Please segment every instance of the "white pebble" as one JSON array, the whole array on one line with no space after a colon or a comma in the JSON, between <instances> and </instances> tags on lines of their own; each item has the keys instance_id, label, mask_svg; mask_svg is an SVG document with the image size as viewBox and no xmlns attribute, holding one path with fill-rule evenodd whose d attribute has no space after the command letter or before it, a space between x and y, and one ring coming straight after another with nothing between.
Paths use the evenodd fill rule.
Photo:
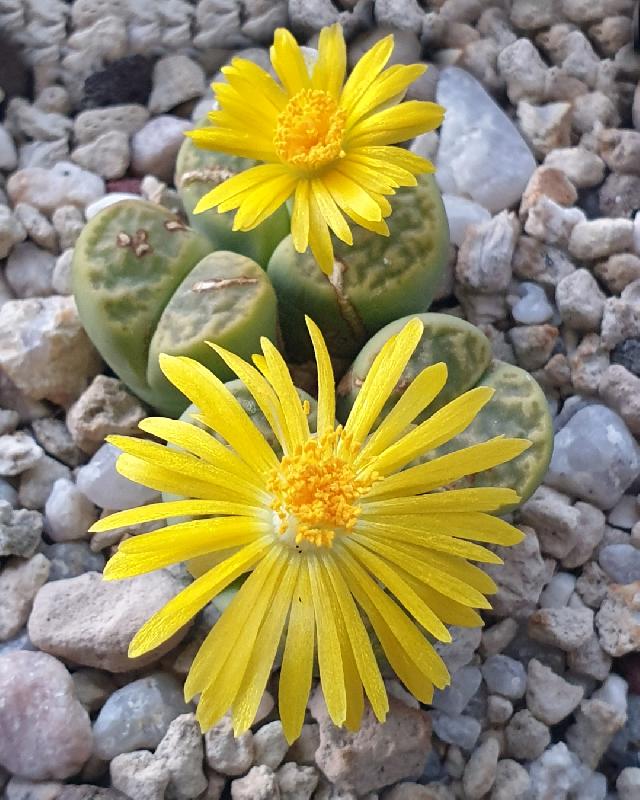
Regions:
<instances>
[{"instance_id":1,"label":"white pebble","mask_svg":"<svg viewBox=\"0 0 640 800\"><path fill-rule=\"evenodd\" d=\"M118 449L109 444L104 444L95 454L89 462L78 471L77 478L77 486L91 502L100 507L115 510L121 510L145 504L158 497L158 492L133 482L122 476L116 471L116 462L119 455Z\"/></svg>"},{"instance_id":2,"label":"white pebble","mask_svg":"<svg viewBox=\"0 0 640 800\"><path fill-rule=\"evenodd\" d=\"M87 535L88 529L96 520L98 515L95 507L70 479L62 478L55 482L45 505L45 519L47 531L52 539L57 542L69 541L83 538Z\"/></svg>"},{"instance_id":3,"label":"white pebble","mask_svg":"<svg viewBox=\"0 0 640 800\"><path fill-rule=\"evenodd\" d=\"M85 212L86 219L89 220L96 216L98 212L109 206L124 200L132 200L130 199L140 200L140 196L136 194L124 192L114 192L105 195L91 203L86 207Z\"/></svg>"},{"instance_id":4,"label":"white pebble","mask_svg":"<svg viewBox=\"0 0 640 800\"><path fill-rule=\"evenodd\" d=\"M517 288L520 298L514 305L512 309L512 315L515 321L519 323L528 325L537 324L541 324L551 319L554 312L553 308L549 302L543 288L537 284L529 282L524 282Z\"/></svg>"}]
</instances>

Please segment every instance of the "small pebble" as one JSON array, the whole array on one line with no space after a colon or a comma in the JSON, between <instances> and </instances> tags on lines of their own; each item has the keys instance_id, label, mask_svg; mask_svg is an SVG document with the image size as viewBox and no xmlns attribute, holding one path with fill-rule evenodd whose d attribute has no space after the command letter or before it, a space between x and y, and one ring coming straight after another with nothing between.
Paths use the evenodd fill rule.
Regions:
<instances>
[{"instance_id":1,"label":"small pebble","mask_svg":"<svg viewBox=\"0 0 640 800\"><path fill-rule=\"evenodd\" d=\"M4 498L0 502L0 556L19 556L23 558L28 558L35 554L41 542L41 535L43 528L43 521L42 516L39 512L24 509L14 510L11 503Z\"/></svg>"},{"instance_id":2,"label":"small pebble","mask_svg":"<svg viewBox=\"0 0 640 800\"><path fill-rule=\"evenodd\" d=\"M43 546L42 552L50 560L49 582L76 577L87 572L102 572L105 565L105 557L100 553L93 552L86 541L72 541Z\"/></svg>"},{"instance_id":3,"label":"small pebble","mask_svg":"<svg viewBox=\"0 0 640 800\"><path fill-rule=\"evenodd\" d=\"M631 545L627 544L612 544L602 548L599 552L598 561L600 565L614 583L623 584L629 584L635 581L640 581L640 551Z\"/></svg>"},{"instance_id":4,"label":"small pebble","mask_svg":"<svg viewBox=\"0 0 640 800\"><path fill-rule=\"evenodd\" d=\"M98 514L95 507L71 480L61 479L55 482L45 505L45 524L50 537L56 542L63 542L87 537L89 527L97 520Z\"/></svg>"},{"instance_id":5,"label":"small pebble","mask_svg":"<svg viewBox=\"0 0 640 800\"><path fill-rule=\"evenodd\" d=\"M545 479L547 483L566 493L591 502L603 509L612 508L640 473L640 449L621 418L607 407L595 404L579 410L555 436L554 449L548 473Z\"/></svg>"},{"instance_id":6,"label":"small pebble","mask_svg":"<svg viewBox=\"0 0 640 800\"><path fill-rule=\"evenodd\" d=\"M476 666L465 666L456 671L452 676L450 685L445 689L435 691L432 703L432 707L454 716L461 714L477 691L482 681L482 674Z\"/></svg>"},{"instance_id":7,"label":"small pebble","mask_svg":"<svg viewBox=\"0 0 640 800\"><path fill-rule=\"evenodd\" d=\"M527 709L515 713L505 730L508 754L519 760L532 760L538 758L550 743L551 737L548 727L535 718Z\"/></svg>"},{"instance_id":8,"label":"small pebble","mask_svg":"<svg viewBox=\"0 0 640 800\"><path fill-rule=\"evenodd\" d=\"M582 699L584 693L582 687L573 685L565 680L551 669L536 659L530 659L528 666L527 676L528 678L526 699L527 707L535 717L547 725L552 726L566 718L578 705Z\"/></svg>"},{"instance_id":9,"label":"small pebble","mask_svg":"<svg viewBox=\"0 0 640 800\"><path fill-rule=\"evenodd\" d=\"M545 608L534 613L530 618L528 624L528 635L537 641L557 647L565 651L572 651L587 641L593 631L593 611L586 608L565 608Z\"/></svg>"},{"instance_id":10,"label":"small pebble","mask_svg":"<svg viewBox=\"0 0 640 800\"><path fill-rule=\"evenodd\" d=\"M289 748L289 745L284 736L282 724L278 719L262 726L254 735L254 764L259 765L263 764L275 770L280 766Z\"/></svg>"},{"instance_id":11,"label":"small pebble","mask_svg":"<svg viewBox=\"0 0 640 800\"><path fill-rule=\"evenodd\" d=\"M91 502L100 507L115 510L131 508L148 503L158 498L158 493L139 484L130 481L117 473L115 466L120 451L111 444L103 444L89 462L77 472L77 486Z\"/></svg>"},{"instance_id":12,"label":"small pebble","mask_svg":"<svg viewBox=\"0 0 640 800\"><path fill-rule=\"evenodd\" d=\"M482 675L487 685L489 692L503 695L509 699L516 700L524 696L527 682L525 670L521 663L503 654L498 654L489 657L482 666Z\"/></svg>"},{"instance_id":13,"label":"small pebble","mask_svg":"<svg viewBox=\"0 0 640 800\"><path fill-rule=\"evenodd\" d=\"M253 734L249 731L236 738L234 735L230 718L226 716L205 733L205 747L207 764L213 769L225 775L236 776L245 774L253 763L255 750L253 739Z\"/></svg>"},{"instance_id":14,"label":"small pebble","mask_svg":"<svg viewBox=\"0 0 640 800\"><path fill-rule=\"evenodd\" d=\"M76 698L73 681L66 668L54 658L44 653L19 651L0 656L0 728L3 732L0 742L0 764L19 777L42 781L54 779L61 780L76 774L91 755L92 747L91 725L88 714ZM25 698L38 697L38 702L26 703Z\"/></svg>"},{"instance_id":15,"label":"small pebble","mask_svg":"<svg viewBox=\"0 0 640 800\"><path fill-rule=\"evenodd\" d=\"M518 288L518 292L520 299L512 306L512 316L516 322L525 325L534 325L541 324L550 320L554 313L553 308L549 302L543 288L536 284L528 282L522 282Z\"/></svg>"},{"instance_id":16,"label":"small pebble","mask_svg":"<svg viewBox=\"0 0 640 800\"><path fill-rule=\"evenodd\" d=\"M151 120L132 137L131 144L131 167L134 174L142 176L149 174L154 175L162 180L168 181L172 179L175 166L176 155L184 139L184 132L192 128L192 124L187 120L168 115L162 115Z\"/></svg>"},{"instance_id":17,"label":"small pebble","mask_svg":"<svg viewBox=\"0 0 640 800\"><path fill-rule=\"evenodd\" d=\"M169 674L156 673L126 685L112 694L103 706L93 726L94 744L94 753L103 760L110 760L119 754L145 748L154 749L158 746L175 718L190 711L183 698L182 687Z\"/></svg>"},{"instance_id":18,"label":"small pebble","mask_svg":"<svg viewBox=\"0 0 640 800\"><path fill-rule=\"evenodd\" d=\"M0 641L13 637L26 623L32 608L33 601L41 587L46 583L49 573L49 561L43 554L37 553L29 559L11 558L0 572L0 596L2 600L0 607Z\"/></svg>"},{"instance_id":19,"label":"small pebble","mask_svg":"<svg viewBox=\"0 0 640 800\"><path fill-rule=\"evenodd\" d=\"M454 744L465 750L470 751L474 748L481 731L481 726L479 722L472 717L463 715L451 715L435 710L432 714L432 721L434 733L443 741L450 744Z\"/></svg>"},{"instance_id":20,"label":"small pebble","mask_svg":"<svg viewBox=\"0 0 640 800\"><path fill-rule=\"evenodd\" d=\"M491 788L495 782L498 758L500 753L500 746L495 738L488 738L473 752L465 768L463 776L463 785L465 796L471 800L481 800Z\"/></svg>"},{"instance_id":21,"label":"small pebble","mask_svg":"<svg viewBox=\"0 0 640 800\"><path fill-rule=\"evenodd\" d=\"M130 798L136 798L136 800L163 800L170 776L168 770L162 761L155 759L153 754L145 749L133 752L127 752L115 756L111 762L109 768L112 786Z\"/></svg>"},{"instance_id":22,"label":"small pebble","mask_svg":"<svg viewBox=\"0 0 640 800\"><path fill-rule=\"evenodd\" d=\"M165 796L167 800L195 800L207 789L207 780L203 771L204 751L202 733L193 713L175 717L155 752L155 758L167 768L170 777Z\"/></svg>"}]
</instances>

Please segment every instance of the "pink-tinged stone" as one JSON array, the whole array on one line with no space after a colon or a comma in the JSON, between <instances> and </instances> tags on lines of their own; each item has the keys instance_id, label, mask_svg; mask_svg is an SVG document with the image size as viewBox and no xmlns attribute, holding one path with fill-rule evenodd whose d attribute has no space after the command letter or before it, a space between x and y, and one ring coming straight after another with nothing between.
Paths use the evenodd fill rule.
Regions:
<instances>
[{"instance_id":1,"label":"pink-tinged stone","mask_svg":"<svg viewBox=\"0 0 640 800\"><path fill-rule=\"evenodd\" d=\"M320 744L315 755L316 764L332 784L344 791L353 792L359 796L398 782L420 776L431 747L431 724L429 716L426 712L412 708L393 698L389 698L389 710L385 723L379 724L370 708L365 710L360 729L355 733L336 727L329 718L321 692L317 690L309 704L310 712L319 724Z\"/></svg>"},{"instance_id":2,"label":"pink-tinged stone","mask_svg":"<svg viewBox=\"0 0 640 800\"><path fill-rule=\"evenodd\" d=\"M72 678L64 666L56 659L44 653L25 651L16 651L0 656L0 764L15 775L32 780L62 780L76 774L91 755L93 743L89 715L77 699Z\"/></svg>"},{"instance_id":3,"label":"pink-tinged stone","mask_svg":"<svg viewBox=\"0 0 640 800\"><path fill-rule=\"evenodd\" d=\"M127 192L140 195L141 193L141 178L134 178L127 177L123 178L117 179L107 181L107 193L118 192Z\"/></svg>"},{"instance_id":4,"label":"pink-tinged stone","mask_svg":"<svg viewBox=\"0 0 640 800\"><path fill-rule=\"evenodd\" d=\"M129 671L153 662L177 645L186 634L186 626L157 649L136 659L129 659L127 653L130 641L143 624L179 592L182 586L168 571L160 570L152 573L125 580L104 581L100 573L89 572L76 577L49 583L42 587L35 599L29 622L29 637L37 648L67 661L116 673Z\"/></svg>"}]
</instances>

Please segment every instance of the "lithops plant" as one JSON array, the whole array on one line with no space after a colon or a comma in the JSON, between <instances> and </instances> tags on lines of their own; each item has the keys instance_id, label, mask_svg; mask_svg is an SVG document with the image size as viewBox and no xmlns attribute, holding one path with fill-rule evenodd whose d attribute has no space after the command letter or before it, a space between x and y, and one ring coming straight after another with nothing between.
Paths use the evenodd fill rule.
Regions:
<instances>
[{"instance_id":1,"label":"lithops plant","mask_svg":"<svg viewBox=\"0 0 640 800\"><path fill-rule=\"evenodd\" d=\"M212 249L226 249L241 253L251 258L265 268L275 247L289 233L289 214L284 206L253 230L246 232L232 230L234 214L228 213L221 214L214 210L195 215L194 210L200 198L224 180L252 166L254 162L247 159L204 150L195 146L190 139L185 139L178 154L175 175L175 183L191 226L205 235L211 241Z\"/></svg>"},{"instance_id":2,"label":"lithops plant","mask_svg":"<svg viewBox=\"0 0 640 800\"><path fill-rule=\"evenodd\" d=\"M304 314L310 316L320 327L333 357L351 360L375 332L397 318L428 310L448 256L448 226L440 194L433 178L427 174L418 178L418 187L399 190L392 202L393 212L388 219L389 237L355 227L353 247L336 241L333 274L329 277L322 273L310 252L298 254L289 235L274 250L267 271L277 293L282 331L288 357L294 361L304 361L313 355L304 324Z\"/></svg>"},{"instance_id":3,"label":"lithops plant","mask_svg":"<svg viewBox=\"0 0 640 800\"><path fill-rule=\"evenodd\" d=\"M246 358L257 351L261 335L275 340L277 315L275 294L263 270L253 261L245 256L227 251L209 253L211 246L206 238L190 229L167 210L149 203L131 200L116 204L105 209L88 223L77 242L73 263L73 287L81 318L89 335L106 362L133 391L155 409L170 416L180 415L187 402L166 380L159 369L158 357L161 352L191 356L205 364L223 380L231 378L231 373L204 340L214 341Z\"/></svg>"},{"instance_id":4,"label":"lithops plant","mask_svg":"<svg viewBox=\"0 0 640 800\"><path fill-rule=\"evenodd\" d=\"M381 419L423 368L436 362L446 362L448 370L448 380L442 392L417 421L421 421L458 395L476 386L490 386L496 389L495 395L480 412L472 424L445 446L433 451L431 458L499 435L529 438L533 445L514 460L467 479L467 485L504 486L516 490L523 501L531 495L544 476L551 456L553 437L552 425L545 396L535 380L525 371L510 364L492 359L489 341L479 329L464 320L445 314L425 313L418 315L424 324L424 332L420 343L397 385L387 406L381 413ZM406 318L397 320L385 327L365 345L338 386L338 417L345 421L375 357L387 340L398 333L406 322Z\"/></svg>"}]
</instances>

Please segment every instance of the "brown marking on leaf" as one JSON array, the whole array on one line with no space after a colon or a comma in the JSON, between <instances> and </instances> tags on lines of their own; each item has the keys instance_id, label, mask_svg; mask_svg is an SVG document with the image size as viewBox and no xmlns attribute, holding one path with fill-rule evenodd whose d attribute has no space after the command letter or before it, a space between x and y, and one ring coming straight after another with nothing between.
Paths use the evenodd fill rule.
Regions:
<instances>
[{"instance_id":1,"label":"brown marking on leaf","mask_svg":"<svg viewBox=\"0 0 640 800\"><path fill-rule=\"evenodd\" d=\"M177 178L177 188L182 188L193 183L208 182L212 182L217 186L229 178L233 177L236 173L229 169L219 166L215 166L194 170L187 171Z\"/></svg>"},{"instance_id":2,"label":"brown marking on leaf","mask_svg":"<svg viewBox=\"0 0 640 800\"><path fill-rule=\"evenodd\" d=\"M188 226L183 222L176 218L174 219L165 220L164 225L165 229L170 232L179 231L188 231Z\"/></svg>"},{"instance_id":3,"label":"brown marking on leaf","mask_svg":"<svg viewBox=\"0 0 640 800\"><path fill-rule=\"evenodd\" d=\"M336 258L334 261L334 267L331 275L327 277L334 291L338 305L339 312L357 341L365 341L367 338L367 333L364 325L357 311L349 299L344 293L344 275L348 268L347 264L343 261Z\"/></svg>"},{"instance_id":4,"label":"brown marking on leaf","mask_svg":"<svg viewBox=\"0 0 640 800\"><path fill-rule=\"evenodd\" d=\"M126 248L130 248L135 255L140 258L146 254L152 253L153 249L148 240L148 231L139 228L133 236L124 232L118 233L116 237L116 243L118 247Z\"/></svg>"},{"instance_id":5,"label":"brown marking on leaf","mask_svg":"<svg viewBox=\"0 0 640 800\"><path fill-rule=\"evenodd\" d=\"M244 277L240 276L240 277L221 279L211 279L199 281L191 287L191 291L198 293L227 288L228 286L243 285L249 285L258 283L258 278Z\"/></svg>"}]
</instances>

